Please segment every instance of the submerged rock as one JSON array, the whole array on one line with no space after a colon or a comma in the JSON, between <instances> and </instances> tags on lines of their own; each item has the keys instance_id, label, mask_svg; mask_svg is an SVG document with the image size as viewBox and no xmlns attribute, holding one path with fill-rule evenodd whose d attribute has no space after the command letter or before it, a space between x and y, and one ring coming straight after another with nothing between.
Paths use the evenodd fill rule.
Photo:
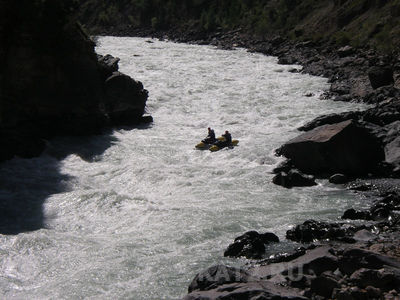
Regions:
<instances>
[{"instance_id":1,"label":"submerged rock","mask_svg":"<svg viewBox=\"0 0 400 300\"><path fill-rule=\"evenodd\" d=\"M367 211L362 211L356 210L353 208L349 208L351 209L346 210L342 216L341 218L343 219L358 220L356 219L365 220L370 220L371 218L370 213Z\"/></svg>"},{"instance_id":2,"label":"submerged rock","mask_svg":"<svg viewBox=\"0 0 400 300\"><path fill-rule=\"evenodd\" d=\"M316 184L314 176L304 174L298 170L294 169L293 169L286 172L279 172L273 179L273 183L280 185L287 188L296 187L315 186Z\"/></svg>"}]
</instances>

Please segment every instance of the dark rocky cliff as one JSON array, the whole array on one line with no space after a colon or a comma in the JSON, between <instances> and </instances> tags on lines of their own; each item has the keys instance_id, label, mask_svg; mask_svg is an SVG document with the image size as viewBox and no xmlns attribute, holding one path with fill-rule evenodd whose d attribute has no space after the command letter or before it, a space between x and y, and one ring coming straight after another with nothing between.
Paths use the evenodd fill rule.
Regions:
<instances>
[{"instance_id":1,"label":"dark rocky cliff","mask_svg":"<svg viewBox=\"0 0 400 300\"><path fill-rule=\"evenodd\" d=\"M95 44L85 33L80 26L71 16L75 8L74 1L20 1L0 0L0 56L2 64L0 71L0 132L2 143L0 151L0 161L14 156L31 157L39 154L44 148L43 140L56 135L85 135L99 132L104 126L122 123L137 123L144 112L147 92L139 82L119 73L112 73L118 69L117 64L107 66L107 61L100 63L94 49ZM123 115L123 119L118 118Z\"/></svg>"}]
</instances>

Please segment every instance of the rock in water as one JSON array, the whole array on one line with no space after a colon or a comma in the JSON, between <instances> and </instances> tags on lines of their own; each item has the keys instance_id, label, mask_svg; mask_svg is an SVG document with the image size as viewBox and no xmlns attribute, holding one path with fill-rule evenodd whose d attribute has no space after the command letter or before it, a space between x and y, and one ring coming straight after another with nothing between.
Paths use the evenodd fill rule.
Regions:
<instances>
[{"instance_id":1,"label":"rock in water","mask_svg":"<svg viewBox=\"0 0 400 300\"><path fill-rule=\"evenodd\" d=\"M324 175L329 174L342 173L350 175L364 175L376 169L379 162L383 161L384 157L384 152L380 143L366 128L362 127L354 121L350 120L335 124L320 126L293 139L277 150L277 155L283 155L291 160L294 166L303 172L310 174Z\"/></svg>"},{"instance_id":2,"label":"rock in water","mask_svg":"<svg viewBox=\"0 0 400 300\"><path fill-rule=\"evenodd\" d=\"M106 93L108 97L106 106L112 125L129 125L139 123L144 112L148 93L143 87L142 83L137 81L126 75L119 72L115 72L106 80L105 85Z\"/></svg>"},{"instance_id":3,"label":"rock in water","mask_svg":"<svg viewBox=\"0 0 400 300\"><path fill-rule=\"evenodd\" d=\"M287 188L296 187L312 186L317 185L314 176L301 173L299 170L293 169L286 172L279 172L273 179L273 183Z\"/></svg>"},{"instance_id":4,"label":"rock in water","mask_svg":"<svg viewBox=\"0 0 400 300\"><path fill-rule=\"evenodd\" d=\"M332 175L329 179L330 184L331 183L338 184L344 184L348 182L349 180L347 176L343 174L336 174Z\"/></svg>"},{"instance_id":5,"label":"rock in water","mask_svg":"<svg viewBox=\"0 0 400 300\"><path fill-rule=\"evenodd\" d=\"M263 245L273 242L279 242L279 238L275 234L267 232L268 233L260 234L255 231L249 231L235 239L234 243L228 246L227 250L225 251L224 256L239 257L243 256L250 259L253 258L257 259L262 257L265 252L265 246Z\"/></svg>"},{"instance_id":6,"label":"rock in water","mask_svg":"<svg viewBox=\"0 0 400 300\"><path fill-rule=\"evenodd\" d=\"M189 286L188 291L189 293L193 291L203 291L212 289L220 285L238 282L247 282L251 280L251 276L241 269L230 267L223 265L216 265L196 275L196 276L193 280Z\"/></svg>"}]
</instances>

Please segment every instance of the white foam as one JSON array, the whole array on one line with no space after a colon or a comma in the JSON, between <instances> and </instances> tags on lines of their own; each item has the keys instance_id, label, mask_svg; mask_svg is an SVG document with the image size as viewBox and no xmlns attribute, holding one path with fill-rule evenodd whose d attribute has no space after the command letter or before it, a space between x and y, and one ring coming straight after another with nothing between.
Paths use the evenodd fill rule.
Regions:
<instances>
[{"instance_id":1,"label":"white foam","mask_svg":"<svg viewBox=\"0 0 400 300\"><path fill-rule=\"evenodd\" d=\"M321 114L360 108L361 105L318 100L318 94L328 87L326 79L288 72L292 66L278 66L275 59L243 50L223 51L207 46L198 46L155 41L152 45L142 38L100 37L99 53L121 57L120 70L143 82L150 93L148 109L154 118L154 124L147 129L117 130L108 136L79 139L60 139L52 142L52 154L74 152L55 164L54 158L45 155L35 160L14 160L0 167L0 177L8 181L1 198L19 193L12 186L28 189L34 200L49 188L46 182L64 181L62 188L48 193L44 207L47 229L11 236L0 236L1 298L85 298L178 299L186 293L187 285L197 272L217 263L239 264L242 262L223 258L223 251L234 238L248 230L273 231L283 238L288 227L309 218L333 219L356 200L350 194L322 184L311 188L287 190L272 184L270 170L281 160L273 155L274 149L297 134L295 128ZM209 125L219 134L228 129L240 142L238 147L213 153L194 150L194 145L205 136ZM48 163L59 168L54 174L42 173L42 180L32 182L27 174L36 173ZM105 151L92 156L92 150L104 147ZM104 139L109 140L110 148L104 146ZM314 97L302 96L310 92L315 93Z\"/></svg>"}]
</instances>

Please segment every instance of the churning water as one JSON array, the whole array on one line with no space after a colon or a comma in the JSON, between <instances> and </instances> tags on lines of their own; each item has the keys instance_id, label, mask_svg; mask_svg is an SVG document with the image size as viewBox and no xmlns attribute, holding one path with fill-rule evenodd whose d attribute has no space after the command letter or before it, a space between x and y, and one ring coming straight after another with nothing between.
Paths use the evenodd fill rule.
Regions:
<instances>
[{"instance_id":1,"label":"churning water","mask_svg":"<svg viewBox=\"0 0 400 300\"><path fill-rule=\"evenodd\" d=\"M308 218L335 220L346 207L357 205L359 200L349 193L322 181L316 187L286 189L273 185L270 171L281 159L274 156L274 149L298 134L295 128L321 114L361 108L356 104L317 100L319 94L328 87L326 79L288 72L295 66L278 66L275 58L249 53L244 50L224 51L212 47L180 44L135 38L102 37L97 52L121 57L120 70L143 82L150 93L147 110L155 119L151 126L133 129L123 128L104 135L85 138L60 138L50 142L47 153L32 160L14 159L0 165L0 200L13 223L2 223L1 233L15 233L11 235L0 235L0 299L178 299L185 295L190 280L200 271L217 263L244 264L243 260L223 258L223 251L235 237L249 230L273 231L284 241L285 231L291 226ZM227 129L240 141L239 147L214 152L194 150L194 145L206 135L208 126L213 127L218 135ZM306 97L306 93L314 93L314 97Z\"/></svg>"}]
</instances>

